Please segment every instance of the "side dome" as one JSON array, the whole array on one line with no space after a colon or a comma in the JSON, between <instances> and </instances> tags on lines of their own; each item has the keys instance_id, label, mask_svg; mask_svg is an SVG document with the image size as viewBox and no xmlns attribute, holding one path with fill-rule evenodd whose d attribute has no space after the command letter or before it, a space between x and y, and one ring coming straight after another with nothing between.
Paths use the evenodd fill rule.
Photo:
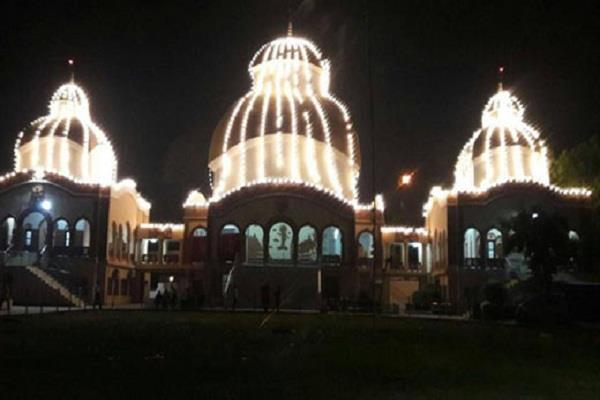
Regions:
<instances>
[{"instance_id":1,"label":"side dome","mask_svg":"<svg viewBox=\"0 0 600 400\"><path fill-rule=\"evenodd\" d=\"M305 39L292 36L290 31L287 37L279 38L262 46L250 62L249 68L252 84L250 91L236 102L221 120L212 137L209 155L209 167L213 174L213 201L219 200L234 191L256 184L299 184L325 191L346 202L353 203L358 198L357 188L360 166L360 154L358 140L349 113L344 105L329 92L330 69L328 60L322 58L320 50L311 42Z\"/></svg>"},{"instance_id":2,"label":"side dome","mask_svg":"<svg viewBox=\"0 0 600 400\"><path fill-rule=\"evenodd\" d=\"M20 133L15 144L15 171L30 170L39 170L57 173L79 182L108 185L116 181L117 173L117 161L111 144L104 133L92 120L90 115L88 98L83 90L76 83L70 82L59 87L50 100L48 115L38 118Z\"/></svg>"},{"instance_id":3,"label":"side dome","mask_svg":"<svg viewBox=\"0 0 600 400\"><path fill-rule=\"evenodd\" d=\"M497 93L491 97L483 111L482 118L482 127L476 131L463 148L458 158L455 170L455 181L454 188L458 190L484 190L489 187L508 182L534 182L549 185L549 177L547 151L544 141L540 137L539 132L524 121L524 108L515 96L500 87Z\"/></svg>"}]
</instances>

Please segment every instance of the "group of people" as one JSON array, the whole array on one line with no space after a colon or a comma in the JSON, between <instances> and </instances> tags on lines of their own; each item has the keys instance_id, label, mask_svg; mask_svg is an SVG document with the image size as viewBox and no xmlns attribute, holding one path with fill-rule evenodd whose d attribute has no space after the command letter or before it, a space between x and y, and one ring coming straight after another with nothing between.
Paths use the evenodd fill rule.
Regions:
<instances>
[{"instance_id":1,"label":"group of people","mask_svg":"<svg viewBox=\"0 0 600 400\"><path fill-rule=\"evenodd\" d=\"M273 296L273 304L271 301L271 288L269 284L264 284L261 288L261 305L265 313L270 312L271 304L274 311L279 312L281 301L281 286L277 286L274 291ZM239 292L238 288L235 284L231 289L230 295L231 299L231 311L235 311L237 307L239 299Z\"/></svg>"},{"instance_id":2,"label":"group of people","mask_svg":"<svg viewBox=\"0 0 600 400\"><path fill-rule=\"evenodd\" d=\"M178 295L176 290L173 286L170 290L165 288L164 292L159 290L157 292L154 298L154 305L156 309L161 308L165 309L169 308L174 309L178 304Z\"/></svg>"}]
</instances>

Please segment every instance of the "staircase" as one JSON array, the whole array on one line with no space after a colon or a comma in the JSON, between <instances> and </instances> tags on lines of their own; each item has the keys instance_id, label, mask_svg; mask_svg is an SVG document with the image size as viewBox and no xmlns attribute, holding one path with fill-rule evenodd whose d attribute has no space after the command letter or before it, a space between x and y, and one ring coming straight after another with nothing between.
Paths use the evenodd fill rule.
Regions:
<instances>
[{"instance_id":1,"label":"staircase","mask_svg":"<svg viewBox=\"0 0 600 400\"><path fill-rule=\"evenodd\" d=\"M73 294L64 286L53 277L49 274L44 271L40 268L35 266L26 266L25 268L31 273L38 278L57 293L68 302L78 307L83 308L85 305L84 301L77 296Z\"/></svg>"}]
</instances>

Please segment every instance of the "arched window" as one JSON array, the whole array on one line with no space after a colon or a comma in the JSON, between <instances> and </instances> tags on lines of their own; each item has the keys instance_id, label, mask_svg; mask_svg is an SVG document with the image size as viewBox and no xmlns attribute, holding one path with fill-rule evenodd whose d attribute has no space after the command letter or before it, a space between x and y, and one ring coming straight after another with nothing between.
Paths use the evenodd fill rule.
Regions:
<instances>
[{"instance_id":1,"label":"arched window","mask_svg":"<svg viewBox=\"0 0 600 400\"><path fill-rule=\"evenodd\" d=\"M47 223L43 214L39 212L35 211L30 213L29 213L23 221L23 241L25 249L27 250L36 252L42 250L46 244L47 234Z\"/></svg>"},{"instance_id":2,"label":"arched window","mask_svg":"<svg viewBox=\"0 0 600 400\"><path fill-rule=\"evenodd\" d=\"M135 240L134 235L129 222L127 222L126 227L128 239L127 248L127 253L130 257L134 255L135 251Z\"/></svg>"},{"instance_id":3,"label":"arched window","mask_svg":"<svg viewBox=\"0 0 600 400\"><path fill-rule=\"evenodd\" d=\"M53 240L53 247L57 248L68 247L70 246L71 239L70 236L69 226L68 222L64 219L57 219L54 225Z\"/></svg>"},{"instance_id":4,"label":"arched window","mask_svg":"<svg viewBox=\"0 0 600 400\"><path fill-rule=\"evenodd\" d=\"M247 227L245 231L245 262L252 264L262 264L264 261L264 234L263 229L260 225L252 224Z\"/></svg>"},{"instance_id":5,"label":"arched window","mask_svg":"<svg viewBox=\"0 0 600 400\"><path fill-rule=\"evenodd\" d=\"M197 227L192 231L190 239L191 241L190 252L190 256L191 262L203 262L207 261L207 245L208 233L206 229L202 227Z\"/></svg>"},{"instance_id":6,"label":"arched window","mask_svg":"<svg viewBox=\"0 0 600 400\"><path fill-rule=\"evenodd\" d=\"M122 231L121 244L121 254L123 258L127 258L128 254L129 231L128 223Z\"/></svg>"},{"instance_id":7,"label":"arched window","mask_svg":"<svg viewBox=\"0 0 600 400\"><path fill-rule=\"evenodd\" d=\"M322 242L322 260L324 263L337 264L341 264L342 254L342 234L339 228L331 226L324 229L323 233Z\"/></svg>"},{"instance_id":8,"label":"arched window","mask_svg":"<svg viewBox=\"0 0 600 400\"><path fill-rule=\"evenodd\" d=\"M364 231L359 235L358 240L358 255L359 263L361 259L362 260L373 259L374 255L374 238L372 232Z\"/></svg>"},{"instance_id":9,"label":"arched window","mask_svg":"<svg viewBox=\"0 0 600 400\"><path fill-rule=\"evenodd\" d=\"M318 254L317 251L318 244L317 237L317 233L314 227L307 225L305 225L300 228L298 235L298 246L297 255L299 263L316 263Z\"/></svg>"},{"instance_id":10,"label":"arched window","mask_svg":"<svg viewBox=\"0 0 600 400\"><path fill-rule=\"evenodd\" d=\"M81 218L75 222L75 228L73 246L75 247L87 249L90 247L90 233L91 231L89 222L85 218Z\"/></svg>"},{"instance_id":11,"label":"arched window","mask_svg":"<svg viewBox=\"0 0 600 400\"><path fill-rule=\"evenodd\" d=\"M568 237L570 241L574 242L578 242L580 241L580 237L579 235L576 231L572 230L571 229L568 233Z\"/></svg>"},{"instance_id":12,"label":"arched window","mask_svg":"<svg viewBox=\"0 0 600 400\"><path fill-rule=\"evenodd\" d=\"M16 222L15 217L6 217L3 221L0 227L0 250L7 250L13 243L13 238Z\"/></svg>"},{"instance_id":13,"label":"arched window","mask_svg":"<svg viewBox=\"0 0 600 400\"><path fill-rule=\"evenodd\" d=\"M117 252L116 249L118 245L117 239L118 235L117 226L115 222L113 221L111 225L111 228L108 236L109 238L109 252L110 256L115 257Z\"/></svg>"},{"instance_id":14,"label":"arched window","mask_svg":"<svg viewBox=\"0 0 600 400\"><path fill-rule=\"evenodd\" d=\"M226 224L222 229L220 234L219 243L219 250L220 260L225 261L233 261L235 257L239 252L240 246L240 232L239 228L235 225L231 224Z\"/></svg>"},{"instance_id":15,"label":"arched window","mask_svg":"<svg viewBox=\"0 0 600 400\"><path fill-rule=\"evenodd\" d=\"M271 226L269 233L269 259L278 262L288 262L292 260L293 248L293 230L291 226L284 222L277 222Z\"/></svg>"},{"instance_id":16,"label":"arched window","mask_svg":"<svg viewBox=\"0 0 600 400\"><path fill-rule=\"evenodd\" d=\"M500 231L495 228L491 228L487 233L486 238L487 242L486 249L488 259L499 259L503 257L502 250L502 235Z\"/></svg>"},{"instance_id":17,"label":"arched window","mask_svg":"<svg viewBox=\"0 0 600 400\"><path fill-rule=\"evenodd\" d=\"M118 232L117 239L115 242L116 249L116 253L118 258L121 258L123 254L122 255L123 245L122 247L123 239L123 229L122 224L118 224Z\"/></svg>"},{"instance_id":18,"label":"arched window","mask_svg":"<svg viewBox=\"0 0 600 400\"><path fill-rule=\"evenodd\" d=\"M464 236L464 257L465 261L469 260L478 259L481 257L480 251L481 245L480 234L478 230L474 228L470 228L465 231Z\"/></svg>"}]
</instances>

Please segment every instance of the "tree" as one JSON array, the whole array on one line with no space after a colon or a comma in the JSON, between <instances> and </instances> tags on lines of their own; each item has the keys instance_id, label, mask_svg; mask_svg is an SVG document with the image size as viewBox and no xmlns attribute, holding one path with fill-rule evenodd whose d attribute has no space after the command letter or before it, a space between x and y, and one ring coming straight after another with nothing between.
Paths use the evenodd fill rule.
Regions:
<instances>
[{"instance_id":1,"label":"tree","mask_svg":"<svg viewBox=\"0 0 600 400\"><path fill-rule=\"evenodd\" d=\"M600 211L600 136L594 135L588 140L583 142L571 149L564 150L552 164L550 173L551 173L552 182L560 186L569 187L574 187L581 186L590 188L593 192L593 204L597 212Z\"/></svg>"},{"instance_id":2,"label":"tree","mask_svg":"<svg viewBox=\"0 0 600 400\"><path fill-rule=\"evenodd\" d=\"M582 239L581 247L582 257L581 261L589 272L599 270L600 248L597 244L597 239L600 235L600 135L595 135L571 149L564 150L551 166L551 174L552 182L560 186L568 187L579 186L589 187L592 191L592 205L594 210L589 219L585 220L580 232Z\"/></svg>"},{"instance_id":3,"label":"tree","mask_svg":"<svg viewBox=\"0 0 600 400\"><path fill-rule=\"evenodd\" d=\"M523 253L536 280L542 287L547 288L552 280L552 274L557 271L558 266L568 264L573 255L569 241L567 222L558 215L550 215L540 211L522 211L506 223L505 229L509 232L506 245L507 252L517 251Z\"/></svg>"}]
</instances>

